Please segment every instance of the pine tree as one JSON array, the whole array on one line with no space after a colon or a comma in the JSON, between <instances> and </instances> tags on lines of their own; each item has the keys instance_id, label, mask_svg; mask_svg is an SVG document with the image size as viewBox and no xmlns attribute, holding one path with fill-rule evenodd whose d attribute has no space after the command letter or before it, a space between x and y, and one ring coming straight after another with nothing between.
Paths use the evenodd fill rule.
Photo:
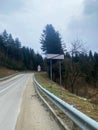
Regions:
<instances>
[{"instance_id":1,"label":"pine tree","mask_svg":"<svg viewBox=\"0 0 98 130\"><path fill-rule=\"evenodd\" d=\"M45 55L46 54L63 54L64 53L62 47L62 43L60 35L58 31L55 31L54 27L50 24L49 24L47 25L46 26L44 31L43 29L43 33L40 40L41 46L41 48Z\"/></svg>"}]
</instances>

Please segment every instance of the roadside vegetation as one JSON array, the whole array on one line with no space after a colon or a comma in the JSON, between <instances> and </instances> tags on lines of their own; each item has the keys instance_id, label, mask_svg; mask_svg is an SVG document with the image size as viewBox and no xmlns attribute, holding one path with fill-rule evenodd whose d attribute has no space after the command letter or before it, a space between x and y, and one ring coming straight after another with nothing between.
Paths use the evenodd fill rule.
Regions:
<instances>
[{"instance_id":1,"label":"roadside vegetation","mask_svg":"<svg viewBox=\"0 0 98 130\"><path fill-rule=\"evenodd\" d=\"M48 77L47 73L46 72L42 72L40 73L36 73L35 76L38 82L45 88L49 91L53 93L60 98L71 105L73 105L77 109L84 113L93 119L97 121L98 121L98 104L95 104L93 103L89 100L79 96L75 96L77 95L71 93L63 87L62 88L62 95L61 93L59 84L58 84L54 82L52 82L52 86L51 87L51 82L49 78Z\"/></svg>"}]
</instances>

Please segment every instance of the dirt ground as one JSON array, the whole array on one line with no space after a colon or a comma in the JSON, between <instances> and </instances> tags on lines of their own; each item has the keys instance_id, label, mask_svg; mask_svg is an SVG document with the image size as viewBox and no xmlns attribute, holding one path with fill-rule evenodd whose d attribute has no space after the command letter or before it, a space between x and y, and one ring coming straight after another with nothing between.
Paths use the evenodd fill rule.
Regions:
<instances>
[{"instance_id":1,"label":"dirt ground","mask_svg":"<svg viewBox=\"0 0 98 130\"><path fill-rule=\"evenodd\" d=\"M5 68L6 67L1 67L0 65L0 78L2 78L6 76L8 76L12 74L17 73L17 71Z\"/></svg>"},{"instance_id":2,"label":"dirt ground","mask_svg":"<svg viewBox=\"0 0 98 130\"><path fill-rule=\"evenodd\" d=\"M22 101L20 113L17 121L15 130L60 130L60 129L56 122L50 114L47 109L48 108L45 108L42 102L41 103L37 96L33 86L33 82L32 77L31 77L28 83L24 92Z\"/></svg>"}]
</instances>

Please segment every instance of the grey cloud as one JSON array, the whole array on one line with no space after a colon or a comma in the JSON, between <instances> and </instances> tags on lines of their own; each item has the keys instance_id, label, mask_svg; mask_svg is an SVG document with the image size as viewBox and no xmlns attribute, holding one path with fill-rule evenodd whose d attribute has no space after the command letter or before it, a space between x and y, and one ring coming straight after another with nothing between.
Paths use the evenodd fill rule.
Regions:
<instances>
[{"instance_id":1,"label":"grey cloud","mask_svg":"<svg viewBox=\"0 0 98 130\"><path fill-rule=\"evenodd\" d=\"M98 0L85 0L84 3L84 14L90 15L95 14L97 15L98 13Z\"/></svg>"},{"instance_id":2,"label":"grey cloud","mask_svg":"<svg viewBox=\"0 0 98 130\"><path fill-rule=\"evenodd\" d=\"M0 13L3 14L7 14L15 12L13 11L18 11L18 9L20 9L22 5L22 0L4 0L0 1Z\"/></svg>"},{"instance_id":3,"label":"grey cloud","mask_svg":"<svg viewBox=\"0 0 98 130\"><path fill-rule=\"evenodd\" d=\"M98 1L96 0L85 0L83 4L84 4L84 8L83 13L81 16L73 18L70 22L69 25L68 29L70 30L68 35L69 35L70 38L74 39L79 38L83 40L85 43L86 41L86 43L89 48L90 49L94 51L98 51Z\"/></svg>"}]
</instances>

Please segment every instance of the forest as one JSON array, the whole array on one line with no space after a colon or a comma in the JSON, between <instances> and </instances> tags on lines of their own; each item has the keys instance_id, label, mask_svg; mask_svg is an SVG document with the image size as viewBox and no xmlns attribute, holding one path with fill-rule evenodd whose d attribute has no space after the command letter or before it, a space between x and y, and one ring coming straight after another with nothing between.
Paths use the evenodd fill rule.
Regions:
<instances>
[{"instance_id":1,"label":"forest","mask_svg":"<svg viewBox=\"0 0 98 130\"><path fill-rule=\"evenodd\" d=\"M37 70L37 66L39 65L43 66L43 60L42 56L38 53L35 53L33 49L26 47L21 45L21 43L18 38L13 39L12 35L7 33L7 32L5 29L4 32L0 34L0 66L3 66L11 69L20 70Z\"/></svg>"}]
</instances>

